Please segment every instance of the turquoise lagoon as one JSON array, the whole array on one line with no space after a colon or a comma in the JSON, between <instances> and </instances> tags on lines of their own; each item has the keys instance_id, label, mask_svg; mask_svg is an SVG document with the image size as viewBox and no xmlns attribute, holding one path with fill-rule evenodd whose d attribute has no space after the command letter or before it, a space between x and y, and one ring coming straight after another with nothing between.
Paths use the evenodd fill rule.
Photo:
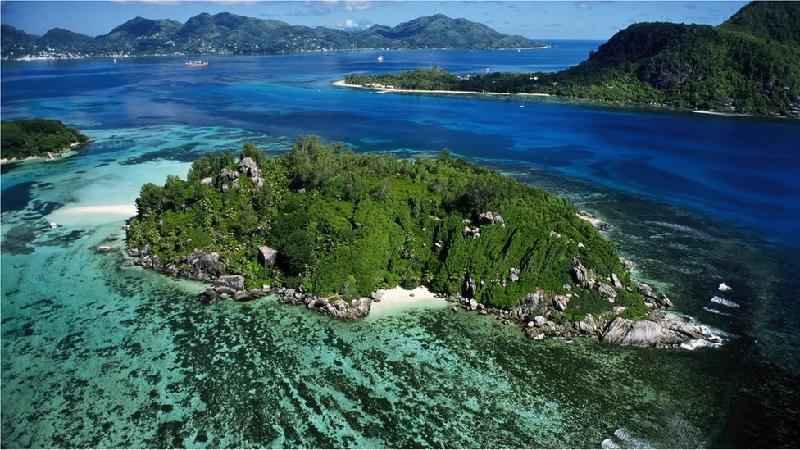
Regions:
<instances>
[{"instance_id":1,"label":"turquoise lagoon","mask_svg":"<svg viewBox=\"0 0 800 450\"><path fill-rule=\"evenodd\" d=\"M4 168L2 190L2 446L6 447L98 446L103 447L594 447L610 437L616 445L659 447L785 445L796 443L800 325L796 255L800 158L794 149L800 130L794 122L712 118L513 99L488 100L380 94L334 88L329 83L348 72L439 65L455 70L551 70L577 63L597 42L562 42L550 49L525 52L390 51L379 68L372 53L215 59L206 71L187 71L174 59L3 64L3 117L34 115L53 117L83 128L94 141L82 154L61 161ZM680 309L732 334L725 347L687 352L610 347L582 339L533 341L493 319L443 308L406 311L356 323L337 322L266 298L245 304L200 305L195 299L200 284L173 280L131 266L122 255L122 225L142 184L184 174L196 156L253 142L269 152L282 152L302 133L314 133L364 151L394 152L404 157L425 156L446 146L457 154L550 190L605 218L623 254L635 262L637 275L666 288ZM723 280L735 289L725 296L743 306L732 310L708 301ZM95 252L100 244L113 245L114 253Z\"/></svg>"}]
</instances>

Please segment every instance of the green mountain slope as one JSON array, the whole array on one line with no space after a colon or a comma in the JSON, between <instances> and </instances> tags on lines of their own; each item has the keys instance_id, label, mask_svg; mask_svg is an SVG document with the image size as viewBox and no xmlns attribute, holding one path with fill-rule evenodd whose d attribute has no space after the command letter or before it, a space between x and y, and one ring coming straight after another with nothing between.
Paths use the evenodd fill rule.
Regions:
<instances>
[{"instance_id":1,"label":"green mountain slope","mask_svg":"<svg viewBox=\"0 0 800 450\"><path fill-rule=\"evenodd\" d=\"M184 24L171 20L153 20L137 17L126 22L104 35L92 38L58 29L52 30L42 38L28 34L9 26L3 25L2 57L17 58L29 55L77 51L88 56L109 55L123 53L134 55L172 54L267 54L361 48L484 48L529 47L539 45L527 38L502 34L484 25L462 19L453 19L443 15L423 17L391 27L377 25L365 30L347 31L319 27L297 26L275 20L266 20L227 13L214 14L202 13L187 20Z\"/></svg>"},{"instance_id":2,"label":"green mountain slope","mask_svg":"<svg viewBox=\"0 0 800 450\"><path fill-rule=\"evenodd\" d=\"M797 40L800 17L800 3L757 2L747 6L719 27L665 23L637 23L617 33L581 64L558 73L498 73L458 77L437 70L380 76L356 75L347 78L348 82L363 85L374 84L413 89L444 89L483 92L542 93L614 104L665 106L683 109L800 117L800 45Z\"/></svg>"}]
</instances>

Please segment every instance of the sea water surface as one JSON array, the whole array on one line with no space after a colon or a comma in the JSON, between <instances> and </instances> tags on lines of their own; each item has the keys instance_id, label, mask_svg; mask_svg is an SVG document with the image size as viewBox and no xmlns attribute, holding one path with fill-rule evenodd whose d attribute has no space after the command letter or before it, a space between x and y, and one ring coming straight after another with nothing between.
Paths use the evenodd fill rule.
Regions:
<instances>
[{"instance_id":1,"label":"sea water surface","mask_svg":"<svg viewBox=\"0 0 800 450\"><path fill-rule=\"evenodd\" d=\"M2 181L2 445L20 447L88 446L189 447L269 446L280 447L596 447L606 438L619 446L797 445L800 315L797 255L800 217L800 124L792 121L706 117L691 114L616 109L535 99L454 97L383 94L332 87L345 73L439 66L462 72L489 70L556 70L580 62L599 42L564 41L548 49L521 51L401 51L384 53L385 63L377 63L378 52L212 58L207 69L187 69L175 58L8 63L2 65L2 118L33 116L56 118L80 128L94 140L84 152L62 161L4 167ZM394 152L403 157L432 154L442 148L568 198L605 219L623 254L634 261L636 275L667 290L679 309L733 334L725 347L687 352L609 347L582 339L530 341L516 329L481 316L441 309L411 311L356 323L337 322L267 298L244 304L199 305L195 300L200 284L172 280L131 266L122 255L123 224L142 185L186 173L192 159L207 152L237 149L249 141L274 154L287 150L301 134L315 134L362 151ZM742 305L733 309L710 301L722 281L734 288L723 297ZM99 244L113 245L114 253L96 253Z\"/></svg>"}]
</instances>

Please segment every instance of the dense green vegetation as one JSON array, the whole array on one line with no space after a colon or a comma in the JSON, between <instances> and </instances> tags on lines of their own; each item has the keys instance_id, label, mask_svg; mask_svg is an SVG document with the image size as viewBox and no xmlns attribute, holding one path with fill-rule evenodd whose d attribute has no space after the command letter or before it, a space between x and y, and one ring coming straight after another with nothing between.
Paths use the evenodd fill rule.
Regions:
<instances>
[{"instance_id":1,"label":"dense green vegetation","mask_svg":"<svg viewBox=\"0 0 800 450\"><path fill-rule=\"evenodd\" d=\"M67 53L90 56L99 56L123 53L134 55L173 54L177 52L185 54L268 54L304 51L343 50L358 48L517 48L541 45L521 36L502 34L482 24L462 19L455 19L442 15L425 16L390 27L375 25L363 30L349 31L328 28L293 25L277 20L269 20L226 13L211 14L203 13L190 18L183 24L173 20L154 20L137 17L116 27L106 34L92 37L60 29L53 29L41 37L28 34L9 25L2 25L2 57L16 58L41 53Z\"/></svg>"},{"instance_id":2,"label":"dense green vegetation","mask_svg":"<svg viewBox=\"0 0 800 450\"><path fill-rule=\"evenodd\" d=\"M289 153L270 159L248 144L241 157L255 160L260 170L261 187L245 175L232 182L225 176L240 163L230 152L208 156L195 161L185 181L171 176L164 186L145 185L137 202L138 215L132 219L127 236L129 248L147 248L165 264L179 264L196 249L219 252L228 273L244 275L248 286L259 287L264 284L298 287L323 295L364 296L381 287L425 285L437 293L460 293L467 273L477 282L476 296L482 303L505 307L517 304L525 295L541 288L553 293L563 293L571 279L572 260L577 258L604 279L616 272L627 287L631 281L612 244L586 222L576 217L576 210L567 201L499 174L452 157L445 152L435 159L400 160L389 156L357 154L312 138L300 138ZM612 304L586 290L584 302L575 301L575 317L596 310L608 310ZM256 248L266 245L279 251L276 266L260 265ZM504 219L481 222L479 215L492 210ZM642 305L641 296L628 292L627 305ZM469 236L464 227L479 227L480 237ZM512 268L519 270L518 276L512 276Z\"/></svg>"},{"instance_id":3,"label":"dense green vegetation","mask_svg":"<svg viewBox=\"0 0 800 450\"><path fill-rule=\"evenodd\" d=\"M663 23L646 23L634 24L616 34L578 66L556 73L497 73L457 76L435 69L384 75L351 75L346 78L347 83L366 85L391 85L397 88L458 90L481 92L539 93L618 104L666 106L684 109L700 109L764 115L776 114L800 117L800 45L797 38L800 19L800 3L757 2L747 6L720 27Z\"/></svg>"},{"instance_id":4,"label":"dense green vegetation","mask_svg":"<svg viewBox=\"0 0 800 450\"><path fill-rule=\"evenodd\" d=\"M65 126L62 122L56 120L38 119L23 119L21 120L2 121L2 159L20 159L30 157L45 157L48 153L57 154L66 150L73 144L79 144L88 142L89 138L76 130Z\"/></svg>"}]
</instances>

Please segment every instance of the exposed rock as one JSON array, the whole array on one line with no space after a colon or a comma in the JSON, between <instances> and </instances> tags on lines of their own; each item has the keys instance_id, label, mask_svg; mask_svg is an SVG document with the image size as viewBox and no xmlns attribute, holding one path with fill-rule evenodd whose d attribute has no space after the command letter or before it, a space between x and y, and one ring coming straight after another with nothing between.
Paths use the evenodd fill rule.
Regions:
<instances>
[{"instance_id":1,"label":"exposed rock","mask_svg":"<svg viewBox=\"0 0 800 450\"><path fill-rule=\"evenodd\" d=\"M214 252L209 252L195 251L181 261L184 268L175 276L181 276L188 278L204 281L210 281L224 274L225 266L221 261L218 253Z\"/></svg>"},{"instance_id":2,"label":"exposed rock","mask_svg":"<svg viewBox=\"0 0 800 450\"><path fill-rule=\"evenodd\" d=\"M611 276L613 284L615 289L623 289L623 285L620 280L616 273L612 273Z\"/></svg>"},{"instance_id":3,"label":"exposed rock","mask_svg":"<svg viewBox=\"0 0 800 450\"><path fill-rule=\"evenodd\" d=\"M248 177L249 178L261 177L261 173L256 161L249 157L242 157L239 162L238 166L238 170L240 174Z\"/></svg>"},{"instance_id":4,"label":"exposed rock","mask_svg":"<svg viewBox=\"0 0 800 450\"><path fill-rule=\"evenodd\" d=\"M265 267L269 267L273 266L276 260L277 255L278 251L267 246L262 246L258 248L259 253L258 256L259 260Z\"/></svg>"},{"instance_id":5,"label":"exposed rock","mask_svg":"<svg viewBox=\"0 0 800 450\"><path fill-rule=\"evenodd\" d=\"M234 290L239 291L244 290L245 285L245 281L243 275L224 275L217 278L217 283L220 285L229 287Z\"/></svg>"},{"instance_id":6,"label":"exposed rock","mask_svg":"<svg viewBox=\"0 0 800 450\"><path fill-rule=\"evenodd\" d=\"M468 305L470 310L473 311L477 310L479 305L477 301L474 299L470 299Z\"/></svg>"},{"instance_id":7,"label":"exposed rock","mask_svg":"<svg viewBox=\"0 0 800 450\"><path fill-rule=\"evenodd\" d=\"M525 306L529 306L534 308L540 305L544 299L544 290L538 288L535 292L527 294L522 301L521 304Z\"/></svg>"},{"instance_id":8,"label":"exposed rock","mask_svg":"<svg viewBox=\"0 0 800 450\"><path fill-rule=\"evenodd\" d=\"M611 286L605 283L599 283L597 289L599 293L607 298L612 300L616 298L617 294L616 290Z\"/></svg>"},{"instance_id":9,"label":"exposed rock","mask_svg":"<svg viewBox=\"0 0 800 450\"><path fill-rule=\"evenodd\" d=\"M533 322L536 327L540 327L544 326L547 321L545 317L540 315L533 318Z\"/></svg>"},{"instance_id":10,"label":"exposed rock","mask_svg":"<svg viewBox=\"0 0 800 450\"><path fill-rule=\"evenodd\" d=\"M639 293L645 297L655 298L657 296L656 295L653 289L649 285L644 283L640 283L639 286Z\"/></svg>"},{"instance_id":11,"label":"exposed rock","mask_svg":"<svg viewBox=\"0 0 800 450\"><path fill-rule=\"evenodd\" d=\"M229 184L237 180L240 176L238 172L227 168L223 168L220 172L218 177L220 182L224 184Z\"/></svg>"},{"instance_id":12,"label":"exposed rock","mask_svg":"<svg viewBox=\"0 0 800 450\"><path fill-rule=\"evenodd\" d=\"M484 224L504 224L504 219L499 213L491 211L487 211L479 214L478 219L479 223Z\"/></svg>"},{"instance_id":13,"label":"exposed rock","mask_svg":"<svg viewBox=\"0 0 800 450\"><path fill-rule=\"evenodd\" d=\"M256 162L252 158L248 157L241 157L238 167L238 170L240 174L247 177L258 187L262 187L264 182L259 168Z\"/></svg>"},{"instance_id":14,"label":"exposed rock","mask_svg":"<svg viewBox=\"0 0 800 450\"><path fill-rule=\"evenodd\" d=\"M573 262L573 266L572 270L574 279L577 284L586 288L590 288L594 283L594 275L593 271L585 267L579 260L575 259Z\"/></svg>"},{"instance_id":15,"label":"exposed rock","mask_svg":"<svg viewBox=\"0 0 800 450\"><path fill-rule=\"evenodd\" d=\"M516 268L512 267L510 270L510 280L511 282L515 282L519 281L520 275L520 270Z\"/></svg>"},{"instance_id":16,"label":"exposed rock","mask_svg":"<svg viewBox=\"0 0 800 450\"><path fill-rule=\"evenodd\" d=\"M662 294L658 297L657 301L658 305L663 308L672 308L673 304L671 300L666 295Z\"/></svg>"},{"instance_id":17,"label":"exposed rock","mask_svg":"<svg viewBox=\"0 0 800 450\"><path fill-rule=\"evenodd\" d=\"M691 349L703 346L719 346L722 342L722 332L697 323L694 319L688 317L661 311L653 311L648 319L635 321L618 317L613 320L606 328L602 336L602 341L610 343L646 347L679 347Z\"/></svg>"},{"instance_id":18,"label":"exposed rock","mask_svg":"<svg viewBox=\"0 0 800 450\"><path fill-rule=\"evenodd\" d=\"M569 303L569 298L565 296L561 295L558 295L553 298L553 306L556 310L561 311L565 311L567 307L568 301Z\"/></svg>"},{"instance_id":19,"label":"exposed rock","mask_svg":"<svg viewBox=\"0 0 800 450\"><path fill-rule=\"evenodd\" d=\"M464 227L463 234L465 237L472 238L479 238L480 236L480 228L467 225L467 226Z\"/></svg>"},{"instance_id":20,"label":"exposed rock","mask_svg":"<svg viewBox=\"0 0 800 450\"><path fill-rule=\"evenodd\" d=\"M575 323L576 329L581 333L589 335L593 335L597 333L599 328L599 321L596 320L592 314L587 314L584 319Z\"/></svg>"}]
</instances>

